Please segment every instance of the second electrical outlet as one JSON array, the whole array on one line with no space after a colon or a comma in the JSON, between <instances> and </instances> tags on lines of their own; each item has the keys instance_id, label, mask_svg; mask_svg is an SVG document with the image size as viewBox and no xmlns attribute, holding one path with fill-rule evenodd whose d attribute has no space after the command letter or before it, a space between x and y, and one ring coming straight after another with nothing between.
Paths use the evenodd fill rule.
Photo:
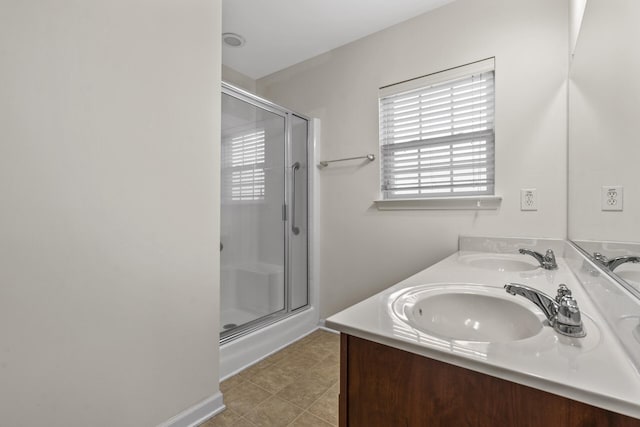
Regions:
<instances>
[{"instance_id":1,"label":"second electrical outlet","mask_svg":"<svg viewBox=\"0 0 640 427\"><path fill-rule=\"evenodd\" d=\"M623 211L623 186L602 186L601 191L601 207L602 211Z\"/></svg>"}]
</instances>

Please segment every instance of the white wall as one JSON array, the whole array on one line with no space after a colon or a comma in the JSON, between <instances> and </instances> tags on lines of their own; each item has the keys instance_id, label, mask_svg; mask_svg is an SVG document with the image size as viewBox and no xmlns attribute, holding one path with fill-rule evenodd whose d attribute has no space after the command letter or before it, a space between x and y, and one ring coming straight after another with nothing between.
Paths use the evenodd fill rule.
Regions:
<instances>
[{"instance_id":1,"label":"white wall","mask_svg":"<svg viewBox=\"0 0 640 427\"><path fill-rule=\"evenodd\" d=\"M222 65L222 79L223 81L252 93L256 93L256 81L250 77L243 74L234 69L229 67L225 65Z\"/></svg>"},{"instance_id":2,"label":"white wall","mask_svg":"<svg viewBox=\"0 0 640 427\"><path fill-rule=\"evenodd\" d=\"M220 5L218 1L117 0L111 1L34 0L5 2L0 6L0 382L0 426L154 426L218 392L218 172L219 157Z\"/></svg>"},{"instance_id":3,"label":"white wall","mask_svg":"<svg viewBox=\"0 0 640 427\"><path fill-rule=\"evenodd\" d=\"M570 139L569 143L570 163L569 173L570 185L569 237L575 240L601 240L635 242L640 241L640 228L638 222L640 211L640 186L638 182L638 160L640 156L640 83L637 78L640 73L640 54L638 53L640 2L621 0L590 0L587 5L579 41L571 67L570 85ZM623 185L623 211L601 211L601 186Z\"/></svg>"},{"instance_id":4,"label":"white wall","mask_svg":"<svg viewBox=\"0 0 640 427\"><path fill-rule=\"evenodd\" d=\"M482 0L460 0L434 11L306 61L257 81L260 96L323 121L319 159L330 159L378 152L378 127L377 96L379 87L489 57L496 56L496 193L504 198L499 211L376 211L371 202L379 197L379 162L363 166L358 163L334 165L320 172L320 267L321 317L326 317L422 269L455 251L459 234L554 237L566 237L566 81L568 62L568 2L555 0L530 1ZM519 189L537 187L540 201L538 212L520 212Z\"/></svg>"}]
</instances>

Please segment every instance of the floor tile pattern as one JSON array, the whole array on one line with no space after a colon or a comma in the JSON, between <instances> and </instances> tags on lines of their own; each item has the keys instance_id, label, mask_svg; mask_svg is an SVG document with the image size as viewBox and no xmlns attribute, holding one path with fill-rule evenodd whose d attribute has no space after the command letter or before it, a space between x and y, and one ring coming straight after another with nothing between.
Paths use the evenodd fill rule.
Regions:
<instances>
[{"instance_id":1,"label":"floor tile pattern","mask_svg":"<svg viewBox=\"0 0 640 427\"><path fill-rule=\"evenodd\" d=\"M225 411L200 425L200 427L329 427L338 425L339 361L339 335L322 330L318 330L280 351L257 363L221 383L221 389L226 407Z\"/></svg>"}]
</instances>

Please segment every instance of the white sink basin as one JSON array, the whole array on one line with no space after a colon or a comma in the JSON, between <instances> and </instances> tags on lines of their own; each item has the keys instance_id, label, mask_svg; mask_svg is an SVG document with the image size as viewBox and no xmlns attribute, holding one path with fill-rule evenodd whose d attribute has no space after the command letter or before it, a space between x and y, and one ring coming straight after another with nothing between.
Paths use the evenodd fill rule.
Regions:
<instances>
[{"instance_id":1,"label":"white sink basin","mask_svg":"<svg viewBox=\"0 0 640 427\"><path fill-rule=\"evenodd\" d=\"M530 271L540 268L533 258L528 259L523 255L499 254L477 254L472 255L461 255L459 258L460 261L470 266L477 268L502 272L509 272Z\"/></svg>"},{"instance_id":2,"label":"white sink basin","mask_svg":"<svg viewBox=\"0 0 640 427\"><path fill-rule=\"evenodd\" d=\"M392 304L392 309L395 315L406 324L429 335L457 341L492 342L505 342L522 340L538 334L543 328L544 315L531 303L523 300L526 306L520 301L507 294L504 289L478 285L430 285L413 288L397 297Z\"/></svg>"}]
</instances>

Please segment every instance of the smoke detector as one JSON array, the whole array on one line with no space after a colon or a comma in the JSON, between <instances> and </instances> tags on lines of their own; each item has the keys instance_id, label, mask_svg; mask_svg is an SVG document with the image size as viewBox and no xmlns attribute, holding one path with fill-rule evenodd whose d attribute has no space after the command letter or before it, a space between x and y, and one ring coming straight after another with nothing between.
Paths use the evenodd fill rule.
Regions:
<instances>
[{"instance_id":1,"label":"smoke detector","mask_svg":"<svg viewBox=\"0 0 640 427\"><path fill-rule=\"evenodd\" d=\"M223 42L226 46L235 48L242 47L245 43L245 38L237 34L228 32L229 33L223 33L222 36L222 40Z\"/></svg>"}]
</instances>

